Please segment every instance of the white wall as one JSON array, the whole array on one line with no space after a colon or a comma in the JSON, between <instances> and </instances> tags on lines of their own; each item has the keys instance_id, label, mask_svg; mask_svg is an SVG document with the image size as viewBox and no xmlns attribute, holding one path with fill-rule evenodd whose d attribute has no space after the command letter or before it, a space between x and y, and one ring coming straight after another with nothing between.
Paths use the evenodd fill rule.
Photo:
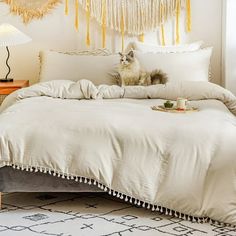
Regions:
<instances>
[{"instance_id":1,"label":"white wall","mask_svg":"<svg viewBox=\"0 0 236 236\"><path fill-rule=\"evenodd\" d=\"M225 23L225 27L223 29L223 63L224 61L223 70L223 81L226 88L230 90L236 95L236 59L235 61L236 55L236 32L235 28L236 16L235 11L236 13L236 1L234 0L224 0L224 16L223 18Z\"/></svg>"},{"instance_id":2,"label":"white wall","mask_svg":"<svg viewBox=\"0 0 236 236\"><path fill-rule=\"evenodd\" d=\"M39 68L38 52L44 49L65 50L69 51L79 49L86 49L85 40L85 26L84 21L80 21L80 29L78 33L74 31L73 23L74 21L72 13L68 16L64 16L64 6L60 5L42 20L34 21L26 26L22 22L22 21L18 16L14 16L8 13L9 9L7 5L3 3L0 3L0 23L6 22L12 24L22 31L30 36L33 40L31 43L11 48L12 55L11 59L12 71L12 75L17 79L29 79L32 83L36 82L38 78ZM197 40L204 40L206 45L210 45L214 47L214 51L212 61L213 80L217 83L221 84L221 58L222 44L221 39L222 29L221 25L222 13L221 0L192 0L193 31L187 35L182 34L182 42L189 42ZM112 31L108 30L107 47L113 51L119 51L121 48L121 41L120 36ZM101 44L101 29L95 21L92 21L91 34L92 48L98 48ZM4 77L6 71L4 63L6 53L4 48L0 48L0 77ZM150 42L159 43L159 38L158 33L154 32L145 36L145 41ZM168 34L168 42L172 43L174 40L171 30ZM132 38L126 40L127 44ZM169 22L169 24L173 24L173 22Z\"/></svg>"}]
</instances>

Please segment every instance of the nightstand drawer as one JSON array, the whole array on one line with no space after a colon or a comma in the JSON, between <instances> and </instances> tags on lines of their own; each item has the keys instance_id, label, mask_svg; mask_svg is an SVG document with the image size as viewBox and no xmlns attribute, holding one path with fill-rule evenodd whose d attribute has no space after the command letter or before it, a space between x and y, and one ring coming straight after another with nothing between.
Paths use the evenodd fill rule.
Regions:
<instances>
[{"instance_id":1,"label":"nightstand drawer","mask_svg":"<svg viewBox=\"0 0 236 236\"><path fill-rule=\"evenodd\" d=\"M13 92L21 88L22 87L11 87L9 88L0 88L0 95L8 95Z\"/></svg>"}]
</instances>

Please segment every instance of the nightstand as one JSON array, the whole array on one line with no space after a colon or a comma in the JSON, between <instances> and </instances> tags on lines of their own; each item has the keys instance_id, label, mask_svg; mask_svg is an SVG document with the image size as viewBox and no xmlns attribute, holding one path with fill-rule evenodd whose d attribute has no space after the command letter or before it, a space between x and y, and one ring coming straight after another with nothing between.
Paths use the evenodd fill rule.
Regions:
<instances>
[{"instance_id":1,"label":"nightstand","mask_svg":"<svg viewBox=\"0 0 236 236\"><path fill-rule=\"evenodd\" d=\"M6 82L4 83L0 82L0 104L2 103L6 96L17 90L22 88L30 86L29 85L29 81L27 80L16 80L12 82Z\"/></svg>"}]
</instances>

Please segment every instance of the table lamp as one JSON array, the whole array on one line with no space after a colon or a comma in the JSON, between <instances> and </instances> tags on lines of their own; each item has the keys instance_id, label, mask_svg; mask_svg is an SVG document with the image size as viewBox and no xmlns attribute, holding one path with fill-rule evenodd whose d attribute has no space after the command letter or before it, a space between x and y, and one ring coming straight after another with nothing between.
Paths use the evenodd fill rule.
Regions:
<instances>
[{"instance_id":1,"label":"table lamp","mask_svg":"<svg viewBox=\"0 0 236 236\"><path fill-rule=\"evenodd\" d=\"M1 24L0 27L0 47L6 47L7 53L6 65L8 69L8 71L5 77L6 78L0 79L0 82L13 82L13 79L8 77L11 71L11 69L8 63L10 56L10 52L8 46L10 46L27 43L28 42L32 40L32 39L17 29L13 26L9 24Z\"/></svg>"}]
</instances>

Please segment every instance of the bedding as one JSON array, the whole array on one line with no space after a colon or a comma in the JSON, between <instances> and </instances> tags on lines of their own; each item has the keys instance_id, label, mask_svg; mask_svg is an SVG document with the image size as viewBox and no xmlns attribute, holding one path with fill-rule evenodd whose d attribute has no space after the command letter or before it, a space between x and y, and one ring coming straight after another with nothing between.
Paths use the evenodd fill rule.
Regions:
<instances>
[{"instance_id":1,"label":"bedding","mask_svg":"<svg viewBox=\"0 0 236 236\"><path fill-rule=\"evenodd\" d=\"M212 220L236 225L236 187L235 183L236 175L236 116L236 99L233 94L217 85L207 82L182 81L177 83L168 83L164 85L155 85L146 87L136 86L123 87L103 85L96 87L91 81L82 80L77 82L67 81L54 81L38 84L15 92L6 98L1 108L0 121L0 167L11 166L16 169L30 171L37 171L76 181L95 185L107 192L123 199L145 207L188 219L202 221ZM191 105L199 107L199 112L188 114L178 114L164 113L151 110L150 106L162 104L165 99L174 100L178 97L187 97L190 101Z\"/></svg>"},{"instance_id":2,"label":"bedding","mask_svg":"<svg viewBox=\"0 0 236 236\"><path fill-rule=\"evenodd\" d=\"M78 54L74 53L64 53L53 51L41 51L40 54L41 67L40 74L39 78L40 82L44 82L54 80L65 80L65 78L69 80L77 81L83 79L87 79L92 81L95 85L106 84L110 85L115 84L110 74L119 63L120 58L118 54L110 54L106 51L98 50L94 52L79 52Z\"/></svg>"},{"instance_id":3,"label":"bedding","mask_svg":"<svg viewBox=\"0 0 236 236\"><path fill-rule=\"evenodd\" d=\"M152 53L176 53L191 52L195 51L200 50L202 45L203 45L203 41L199 41L188 44L177 45L162 46L155 44L146 43L138 42L130 42L126 49L126 52L130 51L131 49L139 51L145 53L151 52Z\"/></svg>"},{"instance_id":4,"label":"bedding","mask_svg":"<svg viewBox=\"0 0 236 236\"><path fill-rule=\"evenodd\" d=\"M174 53L146 53L135 51L135 56L139 61L143 69L147 71L152 71L158 68L167 73L170 82L175 82L184 80L189 81L189 80L194 81L209 81L209 70L212 52L212 48L205 48L200 50L192 52Z\"/></svg>"}]
</instances>

